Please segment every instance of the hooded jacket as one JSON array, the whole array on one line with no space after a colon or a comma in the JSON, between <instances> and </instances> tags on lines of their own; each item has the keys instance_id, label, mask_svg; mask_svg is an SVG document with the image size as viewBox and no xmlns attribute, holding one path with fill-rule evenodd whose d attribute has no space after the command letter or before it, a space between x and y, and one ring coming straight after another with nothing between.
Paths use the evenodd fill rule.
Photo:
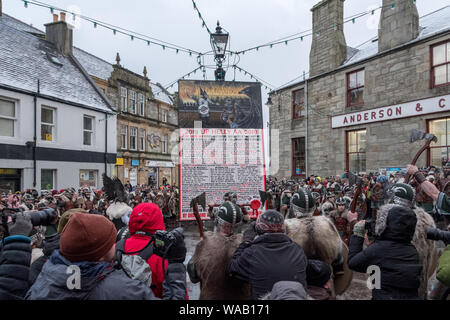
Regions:
<instances>
[{"instance_id":1,"label":"hooded jacket","mask_svg":"<svg viewBox=\"0 0 450 320\"><path fill-rule=\"evenodd\" d=\"M55 250L45 264L36 281L27 293L25 298L29 300L151 300L156 299L152 291L144 284L137 280L132 279L127 276L122 269L115 269L112 263L104 262L82 262L72 263L60 254L59 250ZM164 283L166 295L163 297L166 299L186 299L186 282L185 267L179 263L174 263L169 265L167 278ZM80 271L80 278L79 287L75 279L75 270L77 266Z\"/></svg>"},{"instance_id":2,"label":"hooded jacket","mask_svg":"<svg viewBox=\"0 0 450 320\"><path fill-rule=\"evenodd\" d=\"M375 229L376 239L374 243L364 250L363 249L364 238L352 234L349 250L348 261L349 268L357 272L366 273L369 266L378 266L380 269L380 289L376 288L372 290L372 300L382 300L419 299L418 290L420 286L420 280L422 268L417 250L411 242L414 236L417 220L415 213L411 209L396 205L385 205L378 210Z\"/></svg>"},{"instance_id":3,"label":"hooded jacket","mask_svg":"<svg viewBox=\"0 0 450 320\"><path fill-rule=\"evenodd\" d=\"M271 291L275 283L281 281L295 281L299 282L306 288L306 276L307 258L302 248L285 234L281 233L267 233L256 237L251 243L242 242L236 250L232 258L229 268L229 272L238 279L249 282L252 287L252 299L258 299Z\"/></svg>"},{"instance_id":4,"label":"hooded jacket","mask_svg":"<svg viewBox=\"0 0 450 320\"><path fill-rule=\"evenodd\" d=\"M165 230L163 218L160 208L156 204L150 203L141 203L134 208L129 220L129 231L131 236L125 241L125 252L134 252L142 249L151 241L151 237L157 230ZM163 298L163 287L162 285L165 278L162 265L164 259L154 254L147 259L147 263L148 263L152 272L152 290L156 297ZM168 262L165 259L164 264L164 268L167 269Z\"/></svg>"}]
</instances>

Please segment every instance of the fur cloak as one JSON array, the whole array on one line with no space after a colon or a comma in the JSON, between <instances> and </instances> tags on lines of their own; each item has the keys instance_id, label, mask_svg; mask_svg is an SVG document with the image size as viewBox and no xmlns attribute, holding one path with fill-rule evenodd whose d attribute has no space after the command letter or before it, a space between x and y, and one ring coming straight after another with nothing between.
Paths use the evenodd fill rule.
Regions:
<instances>
[{"instance_id":1,"label":"fur cloak","mask_svg":"<svg viewBox=\"0 0 450 320\"><path fill-rule=\"evenodd\" d=\"M434 240L427 240L427 232L428 228L436 228L433 218L421 208L415 206L414 211L417 218L417 222L415 231L412 242L418 252L422 267L421 284L419 290L419 299L427 299L428 281L433 274L438 264L438 254ZM377 236L381 235L385 228L388 212L396 204L387 204L378 209L377 214L377 219L375 229L375 233Z\"/></svg>"},{"instance_id":2,"label":"fur cloak","mask_svg":"<svg viewBox=\"0 0 450 320\"><path fill-rule=\"evenodd\" d=\"M216 232L206 232L203 239L197 245L193 256L193 260L197 274L200 279L200 300L251 300L251 286L247 283L229 276L228 267L235 251L242 241L242 234L236 234L229 237L226 237Z\"/></svg>"}]
</instances>

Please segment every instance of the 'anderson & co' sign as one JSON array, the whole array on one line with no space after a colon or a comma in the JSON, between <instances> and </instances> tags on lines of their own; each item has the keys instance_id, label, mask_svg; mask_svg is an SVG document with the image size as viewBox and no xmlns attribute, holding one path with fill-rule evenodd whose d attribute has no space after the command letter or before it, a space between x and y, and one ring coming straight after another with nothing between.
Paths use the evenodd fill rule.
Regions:
<instances>
[{"instance_id":1,"label":"'anderson & co' sign","mask_svg":"<svg viewBox=\"0 0 450 320\"><path fill-rule=\"evenodd\" d=\"M366 110L332 117L332 129L375 122L392 120L395 119L410 117L445 111L450 111L450 95L442 96L430 98L402 104Z\"/></svg>"}]
</instances>

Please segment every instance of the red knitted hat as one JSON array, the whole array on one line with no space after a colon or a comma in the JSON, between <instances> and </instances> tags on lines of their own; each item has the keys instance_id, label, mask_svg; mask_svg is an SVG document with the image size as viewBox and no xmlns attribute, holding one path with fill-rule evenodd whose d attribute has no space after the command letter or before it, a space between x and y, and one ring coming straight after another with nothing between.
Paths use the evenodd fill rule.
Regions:
<instances>
[{"instance_id":1,"label":"red knitted hat","mask_svg":"<svg viewBox=\"0 0 450 320\"><path fill-rule=\"evenodd\" d=\"M60 241L60 253L71 262L92 261L94 262L105 256L114 244L117 236L117 231L113 223L108 219L103 216L83 213L74 213L70 218L68 222L62 231Z\"/></svg>"}]
</instances>

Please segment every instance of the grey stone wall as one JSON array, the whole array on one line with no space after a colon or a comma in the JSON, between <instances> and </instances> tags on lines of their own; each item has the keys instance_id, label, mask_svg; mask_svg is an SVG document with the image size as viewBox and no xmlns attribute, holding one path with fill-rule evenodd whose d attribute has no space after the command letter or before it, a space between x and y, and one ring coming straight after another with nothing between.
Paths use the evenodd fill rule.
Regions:
<instances>
[{"instance_id":1,"label":"grey stone wall","mask_svg":"<svg viewBox=\"0 0 450 320\"><path fill-rule=\"evenodd\" d=\"M408 42L416 38L419 34L419 14L416 5L413 0L383 0L383 8L382 8L378 34L379 34L379 52L387 50ZM391 7L393 3L394 8Z\"/></svg>"},{"instance_id":2,"label":"grey stone wall","mask_svg":"<svg viewBox=\"0 0 450 320\"><path fill-rule=\"evenodd\" d=\"M310 55L310 75L313 76L333 70L342 64L346 60L347 54L347 48L343 28L344 11L343 6L345 0L323 0L311 9L313 13L313 37Z\"/></svg>"},{"instance_id":3,"label":"grey stone wall","mask_svg":"<svg viewBox=\"0 0 450 320\"><path fill-rule=\"evenodd\" d=\"M403 167L410 162L424 142L409 143L409 136L411 129L415 128L426 131L427 120L450 116L450 112L443 112L426 116L387 121L331 130L331 116L412 101L450 93L450 86L430 89L430 45L450 39L448 35L435 40L417 44L403 50L394 52L360 63L330 74L314 78L308 81L308 98L309 110L307 155L308 153L308 174L319 174L323 176L342 174L346 166L346 132L361 129L367 129L366 168L368 172L377 170L381 167ZM273 105L270 110L271 129L280 130L280 140L272 143L278 143L280 147L280 169L276 175L278 177L292 176L292 138L306 137L306 119L292 120L292 92L303 87L305 83L301 83L297 86L285 90L278 94L272 95ZM365 68L364 106L350 108L346 107L346 73ZM426 166L426 153L418 160L418 166ZM282 96L280 111L278 111L278 96Z\"/></svg>"}]
</instances>

